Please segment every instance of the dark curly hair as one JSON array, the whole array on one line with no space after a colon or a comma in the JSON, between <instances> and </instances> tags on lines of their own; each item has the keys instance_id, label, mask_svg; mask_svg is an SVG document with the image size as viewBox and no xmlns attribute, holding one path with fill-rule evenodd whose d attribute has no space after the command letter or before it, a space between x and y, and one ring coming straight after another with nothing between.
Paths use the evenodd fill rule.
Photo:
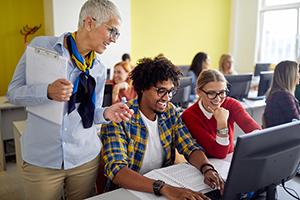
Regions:
<instances>
[{"instance_id":1,"label":"dark curly hair","mask_svg":"<svg viewBox=\"0 0 300 200\"><path fill-rule=\"evenodd\" d=\"M132 84L134 88L138 95L138 99L140 100L142 96L142 91L145 90L149 89L153 86L154 86L159 82L167 81L170 79L173 83L175 87L178 87L179 83L179 77L182 75L179 69L169 60L163 56L158 56L153 59L149 58L144 58L139 60L136 67L133 69L129 76L132 80Z\"/></svg>"}]
</instances>

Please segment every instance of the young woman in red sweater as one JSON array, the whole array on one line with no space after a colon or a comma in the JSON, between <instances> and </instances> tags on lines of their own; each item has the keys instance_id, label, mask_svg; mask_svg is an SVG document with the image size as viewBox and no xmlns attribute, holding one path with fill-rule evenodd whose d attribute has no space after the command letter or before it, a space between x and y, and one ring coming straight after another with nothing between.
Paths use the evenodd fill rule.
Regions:
<instances>
[{"instance_id":1,"label":"young woman in red sweater","mask_svg":"<svg viewBox=\"0 0 300 200\"><path fill-rule=\"evenodd\" d=\"M261 128L251 117L242 106L240 102L230 97L227 97L227 83L223 74L216 70L210 69L201 72L198 78L197 83L196 91L200 99L194 104L183 112L182 118L190 132L200 145L205 149L207 156L218 158L225 158L227 154L233 152L234 148L234 123L235 121L245 133L248 133Z\"/></svg>"}]
</instances>

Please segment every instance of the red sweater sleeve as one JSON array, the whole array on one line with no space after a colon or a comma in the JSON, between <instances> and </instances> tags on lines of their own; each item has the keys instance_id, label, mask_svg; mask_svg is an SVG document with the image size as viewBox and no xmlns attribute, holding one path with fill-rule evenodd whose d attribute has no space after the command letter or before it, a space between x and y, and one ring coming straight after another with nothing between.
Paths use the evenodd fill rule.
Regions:
<instances>
[{"instance_id":1,"label":"red sweater sleeve","mask_svg":"<svg viewBox=\"0 0 300 200\"><path fill-rule=\"evenodd\" d=\"M211 119L207 119L204 115L200 109L197 101L196 103L187 109L183 112L182 117L183 120L190 132L192 136L196 139L197 143L201 145L204 149L206 154L209 156L222 159L223 158L225 158L232 148L232 140L230 140L230 144L225 146L221 145L216 142L216 127L217 127L215 118L213 116Z\"/></svg>"},{"instance_id":2,"label":"red sweater sleeve","mask_svg":"<svg viewBox=\"0 0 300 200\"><path fill-rule=\"evenodd\" d=\"M236 122L239 127L246 133L249 133L255 130L261 129L261 127L248 113L243 107L240 102L239 102L236 100L229 97L228 98L225 105L223 106L228 110L229 110L230 115L230 119L231 117L235 123Z\"/></svg>"}]
</instances>

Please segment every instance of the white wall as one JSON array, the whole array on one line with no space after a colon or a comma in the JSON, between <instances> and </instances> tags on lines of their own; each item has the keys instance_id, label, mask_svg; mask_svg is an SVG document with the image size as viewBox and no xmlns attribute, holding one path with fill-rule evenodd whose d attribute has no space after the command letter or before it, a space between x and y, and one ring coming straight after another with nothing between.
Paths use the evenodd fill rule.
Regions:
<instances>
[{"instance_id":1,"label":"white wall","mask_svg":"<svg viewBox=\"0 0 300 200\"><path fill-rule=\"evenodd\" d=\"M58 36L65 32L72 32L77 30L77 26L79 15L80 9L83 4L86 0L44 0L45 24L45 30L47 35L53 35ZM121 34L116 44L111 44L105 52L101 55L102 61L107 67L112 68L116 63L120 61L123 53L130 53L131 45L131 0L110 0L115 3L121 13L122 23L120 30Z\"/></svg>"},{"instance_id":2,"label":"white wall","mask_svg":"<svg viewBox=\"0 0 300 200\"><path fill-rule=\"evenodd\" d=\"M258 13L258 6L259 0L232 0L232 9L230 41L230 51L234 58L235 67L238 72L254 72L254 67L256 60L256 51L258 43L257 38L257 31L258 25L257 27Z\"/></svg>"}]
</instances>

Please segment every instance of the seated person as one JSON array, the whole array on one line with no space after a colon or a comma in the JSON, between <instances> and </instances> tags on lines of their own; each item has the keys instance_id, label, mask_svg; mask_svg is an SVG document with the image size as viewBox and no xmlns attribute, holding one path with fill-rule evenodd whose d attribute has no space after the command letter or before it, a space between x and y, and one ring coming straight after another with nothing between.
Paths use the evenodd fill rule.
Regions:
<instances>
[{"instance_id":1,"label":"seated person","mask_svg":"<svg viewBox=\"0 0 300 200\"><path fill-rule=\"evenodd\" d=\"M261 128L250 116L243 107L239 101L227 96L226 80L223 74L216 70L210 69L202 71L198 78L197 83L197 93L199 97L199 100L183 112L182 118L191 134L204 149L208 157L225 158L227 154L233 152L234 148L234 123L236 122L245 133L248 133Z\"/></svg>"},{"instance_id":2,"label":"seated person","mask_svg":"<svg viewBox=\"0 0 300 200\"><path fill-rule=\"evenodd\" d=\"M219 70L222 74L227 75L232 75L237 74L237 73L234 68L233 63L233 59L231 55L229 54L224 54L220 57L219 64Z\"/></svg>"},{"instance_id":3,"label":"seated person","mask_svg":"<svg viewBox=\"0 0 300 200\"><path fill-rule=\"evenodd\" d=\"M290 122L295 119L299 120L299 105L297 100L294 95L296 85L299 83L299 68L297 63L293 61L281 61L275 68L272 83L269 94L267 96L266 103L266 107L263 115L264 127L270 127Z\"/></svg>"},{"instance_id":4,"label":"seated person","mask_svg":"<svg viewBox=\"0 0 300 200\"><path fill-rule=\"evenodd\" d=\"M192 89L191 93L190 100L193 101L196 99L195 91L197 78L203 69L208 69L210 66L210 60L209 56L206 53L202 52L198 52L194 57L191 65L187 75L192 77Z\"/></svg>"},{"instance_id":5,"label":"seated person","mask_svg":"<svg viewBox=\"0 0 300 200\"><path fill-rule=\"evenodd\" d=\"M163 182L145 177L143 174L155 169L168 166L173 164L175 159L175 148L194 166L200 170L204 175L204 182L212 187L217 186L223 190L224 183L218 173L209 162L202 149L192 138L173 105L170 101L176 90L179 80L179 69L164 57L157 57L153 59L147 58L141 59L136 67L132 72L130 76L133 81L133 85L139 96L135 99L130 101L128 105L134 112L131 122L125 123L113 123L102 125L101 134L101 140L103 143L103 159L105 163L105 174L110 180L109 182L124 188L145 192L153 193L164 196L168 199L207 199L202 193L183 188L176 187L166 184Z\"/></svg>"},{"instance_id":6,"label":"seated person","mask_svg":"<svg viewBox=\"0 0 300 200\"><path fill-rule=\"evenodd\" d=\"M112 83L113 84L112 101L113 104L119 102L121 102L122 97L125 97L127 101L132 99L136 97L136 93L134 89L128 76L131 70L131 68L130 63L124 61L117 63L114 67L114 71Z\"/></svg>"}]
</instances>

